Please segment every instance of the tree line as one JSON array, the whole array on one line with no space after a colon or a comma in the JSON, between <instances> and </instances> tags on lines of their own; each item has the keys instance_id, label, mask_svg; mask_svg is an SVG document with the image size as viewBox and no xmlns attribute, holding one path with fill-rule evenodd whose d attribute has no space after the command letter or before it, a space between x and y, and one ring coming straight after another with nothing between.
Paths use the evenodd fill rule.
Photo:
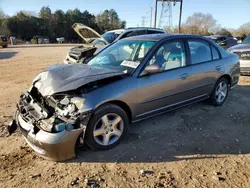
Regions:
<instances>
[{"instance_id":1,"label":"tree line","mask_svg":"<svg viewBox=\"0 0 250 188\"><path fill-rule=\"evenodd\" d=\"M247 36L250 32L250 22L246 22L246 23L241 25L240 27L236 29L228 28L223 28L218 22L211 14L206 14L199 12L197 12L192 15L188 17L182 25L181 27L181 31L182 33L191 34L195 34L207 36L215 34L219 34L232 36L237 37L243 37ZM178 27L176 26L172 28L164 28L171 33L177 33L178 31Z\"/></svg>"},{"instance_id":2,"label":"tree line","mask_svg":"<svg viewBox=\"0 0 250 188\"><path fill-rule=\"evenodd\" d=\"M91 14L86 10L82 12L79 9L69 10L65 12L61 10L57 10L53 13L49 7L50 6L45 6L40 9L39 15L34 14L36 13L25 11L21 11L12 16L5 15L3 11L0 10L0 34L8 36L14 36L19 39L26 40L31 40L35 36L47 37L53 42L59 37L64 37L67 41L79 40L79 38L72 28L71 26L75 23L81 23L86 25L92 28L98 32L102 33L108 30L118 29L125 28L126 22L120 19L118 13L114 9L106 10L97 15Z\"/></svg>"},{"instance_id":3,"label":"tree line","mask_svg":"<svg viewBox=\"0 0 250 188\"><path fill-rule=\"evenodd\" d=\"M0 10L0 35L13 36L19 39L26 40L31 40L35 36L48 37L52 43L59 37L64 37L68 42L77 41L80 39L71 27L75 23L82 23L92 28L98 32L103 33L106 31L116 29L125 28L126 22L120 19L118 13L114 9L106 10L96 15L90 13L86 10L82 12L78 9L64 11L58 10L52 12L49 6L45 6L40 9L39 14L29 11L20 11L13 16L5 15L3 11ZM237 37L244 37L250 33L250 22L245 23L236 29L226 28L221 27L216 19L210 14L206 14L199 12L197 12L187 18L181 27L181 32L183 33L203 35L222 34ZM163 28L170 33L178 33L178 27L177 26L170 28Z\"/></svg>"}]
</instances>

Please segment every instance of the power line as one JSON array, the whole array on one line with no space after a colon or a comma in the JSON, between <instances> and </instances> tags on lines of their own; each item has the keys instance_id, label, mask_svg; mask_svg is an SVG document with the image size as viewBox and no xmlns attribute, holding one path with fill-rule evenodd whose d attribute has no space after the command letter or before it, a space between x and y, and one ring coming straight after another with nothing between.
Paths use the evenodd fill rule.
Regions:
<instances>
[{"instance_id":1,"label":"power line","mask_svg":"<svg viewBox=\"0 0 250 188\"><path fill-rule=\"evenodd\" d=\"M144 27L145 25L145 21L146 17L144 16L142 16L141 19L142 19L141 22L141 26Z\"/></svg>"}]
</instances>

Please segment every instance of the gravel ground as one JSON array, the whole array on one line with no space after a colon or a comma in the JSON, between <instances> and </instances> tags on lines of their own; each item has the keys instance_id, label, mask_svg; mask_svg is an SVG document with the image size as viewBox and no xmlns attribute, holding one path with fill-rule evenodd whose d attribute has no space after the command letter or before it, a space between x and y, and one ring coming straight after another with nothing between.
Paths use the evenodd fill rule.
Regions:
<instances>
[{"instance_id":1,"label":"gravel ground","mask_svg":"<svg viewBox=\"0 0 250 188\"><path fill-rule=\"evenodd\" d=\"M36 155L27 145L19 132L11 136L7 134L6 127L15 109L15 103L18 99L21 91L28 89L35 75L48 66L54 64L61 63L71 45L47 45L41 46L23 45L0 50L0 187L92 187L221 187L250 187L250 118L249 114L250 108L250 77L241 77L239 84L235 89L231 91L226 103L221 107L213 107L204 102L199 103L146 120L132 125L128 135L120 145L108 151L93 151L87 148L77 149L77 158L59 163L45 160Z\"/></svg>"}]
</instances>

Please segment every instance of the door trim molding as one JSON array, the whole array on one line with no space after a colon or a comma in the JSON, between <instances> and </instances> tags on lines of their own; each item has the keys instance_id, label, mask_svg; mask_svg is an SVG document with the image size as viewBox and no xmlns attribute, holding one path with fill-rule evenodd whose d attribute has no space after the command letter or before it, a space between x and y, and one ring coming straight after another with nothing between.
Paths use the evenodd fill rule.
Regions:
<instances>
[{"instance_id":1,"label":"door trim molding","mask_svg":"<svg viewBox=\"0 0 250 188\"><path fill-rule=\"evenodd\" d=\"M204 100L204 99L209 97L208 94L202 94L204 95L197 96L183 101L172 104L162 107L156 109L140 114L135 117L137 118L141 118L139 117L145 116L152 113L157 113L159 111L165 110L170 108L173 107L180 105L181 108L182 106L182 104L186 103L188 103L183 106L190 104L190 103L188 102L193 101L195 102L201 100L199 99L203 100Z\"/></svg>"}]
</instances>

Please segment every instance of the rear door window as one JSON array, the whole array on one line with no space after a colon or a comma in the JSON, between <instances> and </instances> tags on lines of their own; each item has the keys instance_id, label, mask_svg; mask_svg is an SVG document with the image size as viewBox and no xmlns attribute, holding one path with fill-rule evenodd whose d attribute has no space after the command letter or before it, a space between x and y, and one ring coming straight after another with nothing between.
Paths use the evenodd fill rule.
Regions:
<instances>
[{"instance_id":1,"label":"rear door window","mask_svg":"<svg viewBox=\"0 0 250 188\"><path fill-rule=\"evenodd\" d=\"M211 45L212 52L213 58L213 60L217 60L220 59L220 55L218 51L215 47Z\"/></svg>"},{"instance_id":2,"label":"rear door window","mask_svg":"<svg viewBox=\"0 0 250 188\"><path fill-rule=\"evenodd\" d=\"M211 50L209 45L206 41L200 40L188 40L189 50L190 48L191 62L192 64L196 64L211 61L212 59Z\"/></svg>"}]
</instances>

